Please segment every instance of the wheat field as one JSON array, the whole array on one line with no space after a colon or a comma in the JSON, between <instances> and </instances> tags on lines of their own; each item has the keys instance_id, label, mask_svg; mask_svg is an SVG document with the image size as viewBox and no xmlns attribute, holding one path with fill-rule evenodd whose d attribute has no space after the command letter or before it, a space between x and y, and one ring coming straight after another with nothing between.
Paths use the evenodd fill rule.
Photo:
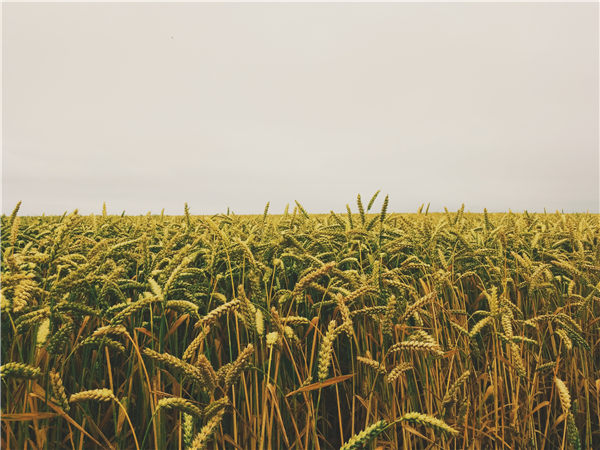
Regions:
<instances>
[{"instance_id":1,"label":"wheat field","mask_svg":"<svg viewBox=\"0 0 600 450\"><path fill-rule=\"evenodd\" d=\"M388 200L375 195L365 203L360 198L342 214L309 215L298 202L281 215L255 215L191 216L186 204L183 216L78 215L77 211L58 217L20 217L18 204L11 216L2 216L1 355L2 449L263 449L572 448L600 448L600 221L595 214L527 213L431 213L422 207L416 214L387 213Z\"/></svg>"}]
</instances>

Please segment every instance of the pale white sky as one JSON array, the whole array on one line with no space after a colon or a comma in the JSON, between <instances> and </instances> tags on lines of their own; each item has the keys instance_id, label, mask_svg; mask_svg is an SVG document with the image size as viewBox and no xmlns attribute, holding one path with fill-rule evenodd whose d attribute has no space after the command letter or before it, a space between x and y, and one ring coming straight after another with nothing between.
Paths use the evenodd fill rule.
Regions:
<instances>
[{"instance_id":1,"label":"pale white sky","mask_svg":"<svg viewBox=\"0 0 600 450\"><path fill-rule=\"evenodd\" d=\"M598 93L598 4L219 4L4 4L3 9L3 213L8 213L22 199L22 214L57 214L77 208L83 213L99 212L105 200L111 213L181 212L186 201L194 214L224 212L228 206L238 213L260 213L269 200L272 212L281 212L286 204L300 201L309 212L342 211L361 192L366 201L377 188L390 195L391 211L414 211L422 203L431 202L431 210L456 209L464 202L468 210L554 210L599 212Z\"/></svg>"}]
</instances>

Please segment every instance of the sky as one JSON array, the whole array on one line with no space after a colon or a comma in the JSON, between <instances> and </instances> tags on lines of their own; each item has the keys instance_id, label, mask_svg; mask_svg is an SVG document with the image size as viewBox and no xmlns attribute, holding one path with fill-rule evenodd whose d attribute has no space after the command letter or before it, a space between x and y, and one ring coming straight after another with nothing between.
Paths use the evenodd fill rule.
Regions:
<instances>
[{"instance_id":1,"label":"sky","mask_svg":"<svg viewBox=\"0 0 600 450\"><path fill-rule=\"evenodd\" d=\"M2 212L8 214L21 199L21 215L58 214L78 208L80 213L100 213L105 201L109 212L182 214L187 201L193 214L214 214L230 209L239 214L261 213L268 201L274 214L298 200L308 212L344 211L347 203L354 207L357 193L367 200L377 189L390 196L390 211L413 212L423 203L431 203L430 210L457 209L463 203L468 211L532 211L599 212L599 31L597 3L469 4L170 4L17 4L3 3L3 103Z\"/></svg>"}]
</instances>

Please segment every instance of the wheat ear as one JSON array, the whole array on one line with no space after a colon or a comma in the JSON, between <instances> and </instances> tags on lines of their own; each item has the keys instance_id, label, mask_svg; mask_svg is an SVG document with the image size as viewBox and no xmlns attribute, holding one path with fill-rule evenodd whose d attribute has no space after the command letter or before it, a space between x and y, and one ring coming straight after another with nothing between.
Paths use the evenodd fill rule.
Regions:
<instances>
[{"instance_id":1,"label":"wheat ear","mask_svg":"<svg viewBox=\"0 0 600 450\"><path fill-rule=\"evenodd\" d=\"M37 378L41 375L41 371L39 368L35 367L22 363L11 362L0 366L0 377L3 379L12 377L13 378L18 378L33 379Z\"/></svg>"},{"instance_id":2,"label":"wheat ear","mask_svg":"<svg viewBox=\"0 0 600 450\"><path fill-rule=\"evenodd\" d=\"M74 403L88 400L101 401L101 402L116 401L117 400L113 393L110 389L102 388L103 389L98 389L82 391L71 395L69 399L69 403Z\"/></svg>"},{"instance_id":3,"label":"wheat ear","mask_svg":"<svg viewBox=\"0 0 600 450\"><path fill-rule=\"evenodd\" d=\"M403 415L398 421L404 421L415 424L420 424L432 428L436 430L445 432L453 435L457 435L458 431L450 426L440 419L436 418L432 416L415 412L411 412Z\"/></svg>"},{"instance_id":4,"label":"wheat ear","mask_svg":"<svg viewBox=\"0 0 600 450\"><path fill-rule=\"evenodd\" d=\"M339 450L351 450L363 448L368 443L374 439L387 427L388 423L384 420L381 420L369 426L360 432L349 439Z\"/></svg>"},{"instance_id":5,"label":"wheat ear","mask_svg":"<svg viewBox=\"0 0 600 450\"><path fill-rule=\"evenodd\" d=\"M202 412L199 408L189 401L183 398L179 397L173 397L171 398L164 398L159 400L157 407L157 409L174 409L179 410L187 414L200 418L202 417Z\"/></svg>"}]
</instances>

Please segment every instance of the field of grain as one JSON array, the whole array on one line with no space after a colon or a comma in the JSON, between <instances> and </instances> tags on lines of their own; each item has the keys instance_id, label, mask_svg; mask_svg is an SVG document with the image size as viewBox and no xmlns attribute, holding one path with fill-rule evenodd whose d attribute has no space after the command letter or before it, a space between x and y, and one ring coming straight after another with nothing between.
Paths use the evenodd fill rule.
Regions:
<instances>
[{"instance_id":1,"label":"field of grain","mask_svg":"<svg viewBox=\"0 0 600 450\"><path fill-rule=\"evenodd\" d=\"M183 216L81 216L76 212L60 217L19 217L17 207L12 215L2 217L1 355L2 449L103 448L136 449L207 449L502 448L600 448L600 224L598 215L550 213L445 213L387 214L387 199L374 198L364 204L360 198L345 214L310 215L298 204L277 215L239 216L232 213L207 217Z\"/></svg>"}]
</instances>

